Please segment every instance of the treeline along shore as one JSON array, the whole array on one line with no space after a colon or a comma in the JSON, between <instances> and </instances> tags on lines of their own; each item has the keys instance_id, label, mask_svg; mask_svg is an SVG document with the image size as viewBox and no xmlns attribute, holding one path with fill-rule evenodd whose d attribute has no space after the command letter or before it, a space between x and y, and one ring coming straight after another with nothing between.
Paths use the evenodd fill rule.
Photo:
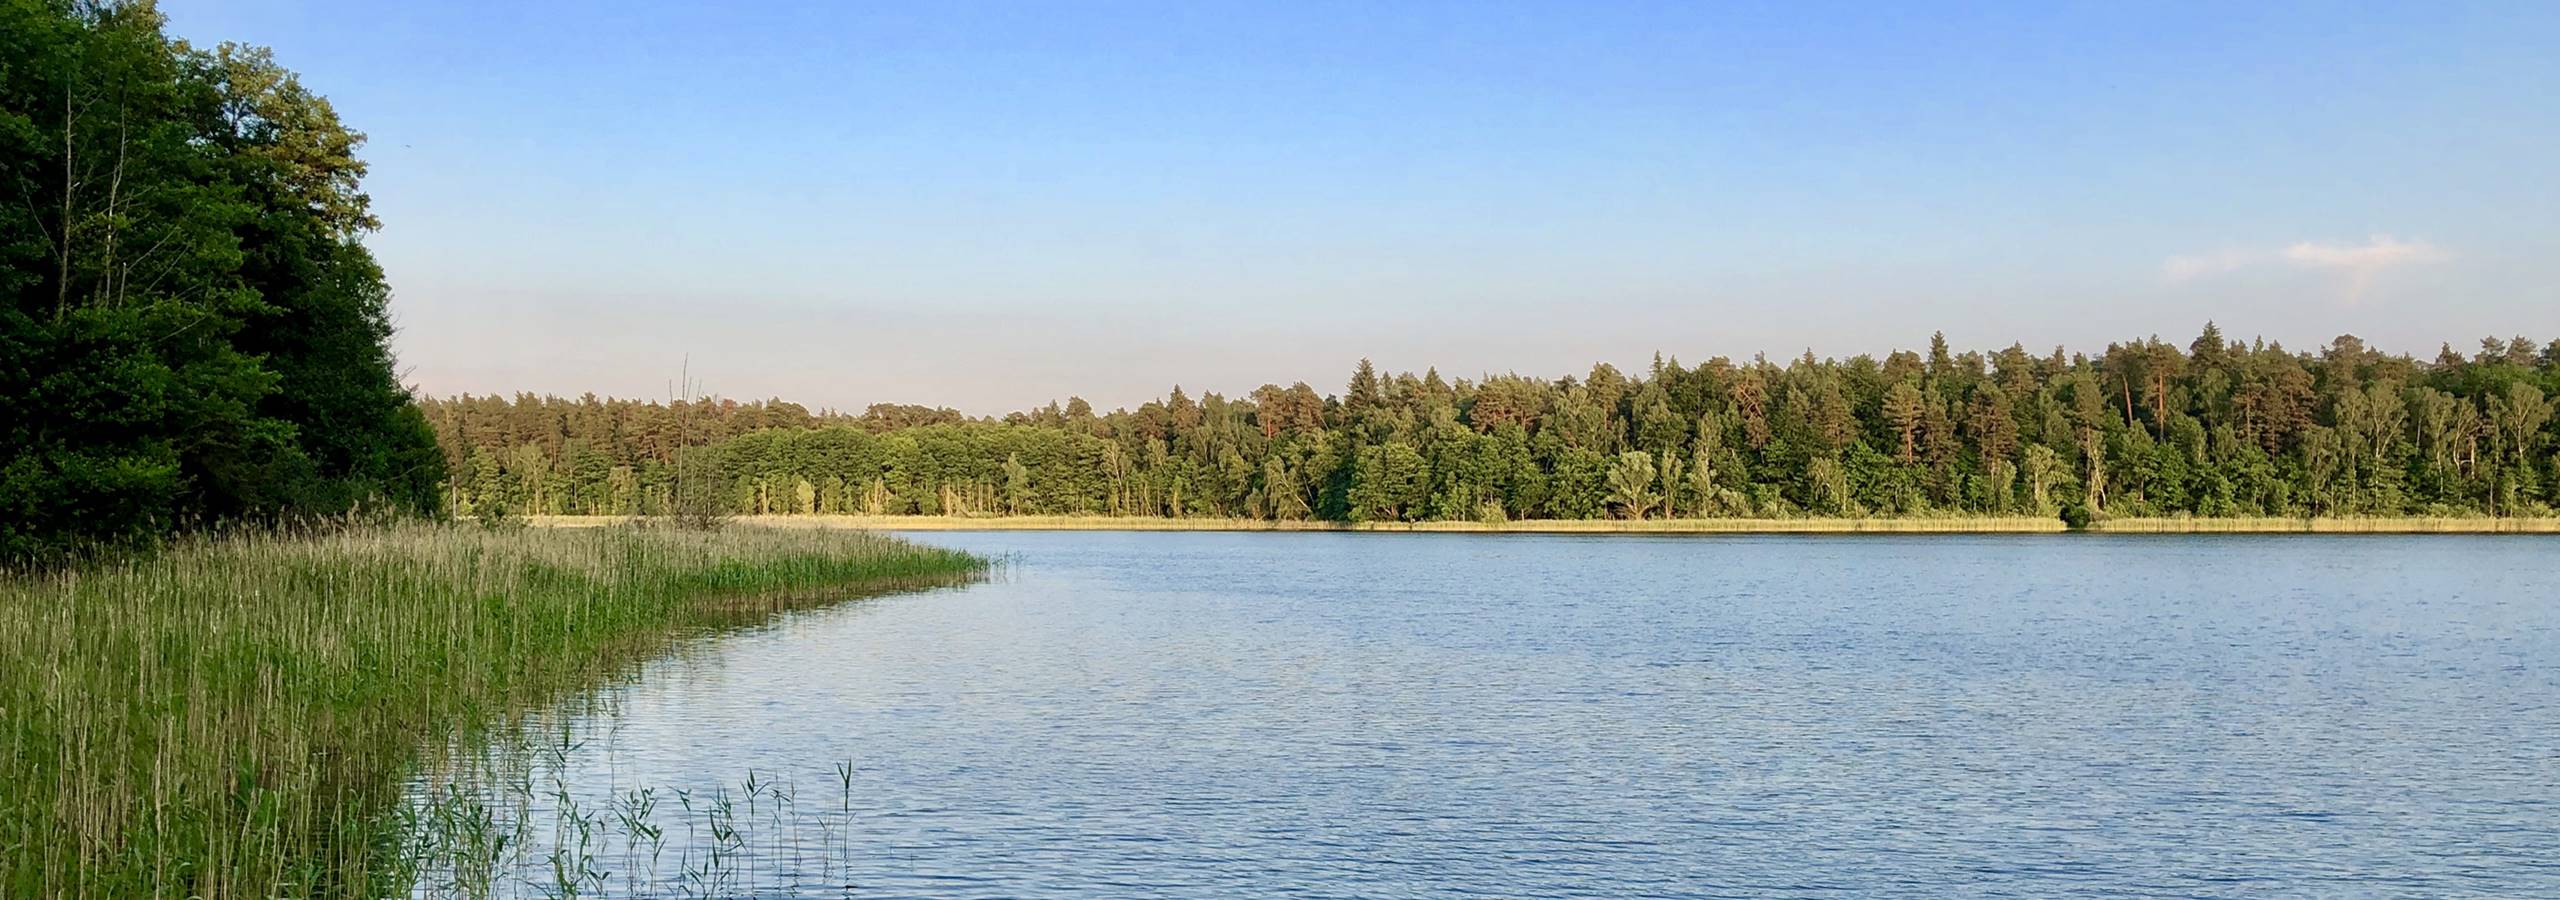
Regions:
<instances>
[{"instance_id":1,"label":"treeline along shore","mask_svg":"<svg viewBox=\"0 0 2560 900\"><path fill-rule=\"evenodd\" d=\"M813 412L792 402L468 396L422 401L451 471L448 505L461 514L656 516L688 501L743 515L1150 518L1347 524L1840 519L2047 519L2074 524L2120 520L2127 530L2174 530L2165 521L2206 519L2283 531L2306 519L2433 522L2429 530L2476 530L2457 521L2549 517L2560 504L2560 435L2551 398L2560 392L2560 341L2488 338L2468 355L2447 345L2431 358L2382 352L2346 335L2311 353L2227 337L2210 322L2184 346L2154 338L2111 344L2098 353L1953 352L1942 338L1882 357L1713 360L1692 367L1661 357L1638 375L1599 364L1582 377L1387 375L1363 360L1340 392L1268 384L1241 398L1184 393L1102 414L1078 398L996 418L969 418L949 409L881 404L860 413Z\"/></svg>"}]
</instances>

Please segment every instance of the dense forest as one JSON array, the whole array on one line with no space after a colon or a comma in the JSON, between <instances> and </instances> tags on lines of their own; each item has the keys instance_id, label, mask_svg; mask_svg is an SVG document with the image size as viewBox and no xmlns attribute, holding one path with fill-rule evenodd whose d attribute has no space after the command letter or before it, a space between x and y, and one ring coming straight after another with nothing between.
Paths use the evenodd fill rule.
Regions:
<instances>
[{"instance_id":1,"label":"dense forest","mask_svg":"<svg viewBox=\"0 0 2560 900\"><path fill-rule=\"evenodd\" d=\"M142 542L187 526L332 516L361 508L418 512L434 508L446 473L424 419L395 375L388 348L387 285L359 237L377 226L358 183L367 169L355 154L363 139L264 50L228 44L206 49L169 39L152 4L0 0L0 201L0 532L0 563Z\"/></svg>"},{"instance_id":2,"label":"dense forest","mask_svg":"<svg viewBox=\"0 0 2560 900\"><path fill-rule=\"evenodd\" d=\"M2485 339L2470 356L2446 347L2432 360L2382 353L2344 335L2314 354L2228 338L2210 323L2185 347L2154 338L2110 345L2100 354L1950 351L1943 338L1880 358L1711 361L1693 367L1659 358L1639 376L1601 364L1582 377L1382 375L1364 360L1339 395L1269 384L1242 398L1172 393L1136 409L1097 414L1081 399L987 420L942 409L880 404L858 415L813 412L792 403L464 397L424 402L454 475L451 500L458 511L575 514L665 513L691 482L731 513L1086 514L1372 521L1449 519L2003 515L2116 516L2548 515L2560 504L2559 341Z\"/></svg>"}]
</instances>

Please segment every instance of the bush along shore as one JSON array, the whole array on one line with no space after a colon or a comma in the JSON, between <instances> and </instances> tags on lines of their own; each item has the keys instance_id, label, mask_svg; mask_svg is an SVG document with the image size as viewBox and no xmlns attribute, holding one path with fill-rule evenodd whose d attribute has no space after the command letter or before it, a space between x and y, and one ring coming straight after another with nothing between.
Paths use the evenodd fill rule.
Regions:
<instances>
[{"instance_id":1,"label":"bush along shore","mask_svg":"<svg viewBox=\"0 0 2560 900\"><path fill-rule=\"evenodd\" d=\"M569 530L409 524L304 536L239 536L190 540L151 557L0 579L0 895L13 897L246 896L367 896L405 892L415 869L394 814L403 782L432 750L621 672L690 634L757 620L797 605L964 581L985 571L983 559L860 532L734 527L712 531L625 527Z\"/></svg>"}]
</instances>

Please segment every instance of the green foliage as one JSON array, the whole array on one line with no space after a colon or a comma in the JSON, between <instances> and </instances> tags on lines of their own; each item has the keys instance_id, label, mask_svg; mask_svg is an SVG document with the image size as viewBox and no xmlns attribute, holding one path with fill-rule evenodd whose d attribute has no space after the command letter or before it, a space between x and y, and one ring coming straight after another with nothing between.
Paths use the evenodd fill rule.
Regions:
<instances>
[{"instance_id":1,"label":"green foliage","mask_svg":"<svg viewBox=\"0 0 2560 900\"><path fill-rule=\"evenodd\" d=\"M912 406L876 406L858 415L814 414L792 403L693 400L670 405L599 399L461 397L424 404L457 471L456 505L502 496L533 513L664 512L678 458L723 485L724 509L744 513L965 514L1199 516L1376 521L1539 519L1768 516L2056 516L2071 506L2093 516L2548 515L2560 504L2560 435L2550 398L2560 384L2560 360L2497 351L2425 361L2381 355L2344 336L2316 355L2226 341L2210 326L2188 352L2156 339L2113 345L2097 357L2035 356L2020 349L1841 360L1662 362L1637 379L1597 366L1589 378L1546 381L1510 374L1445 382L1362 367L1340 399L1268 384L1242 400L1181 395L1097 416L1080 400L989 420ZM677 453L676 419L689 416L707 449L695 457Z\"/></svg>"},{"instance_id":2,"label":"green foliage","mask_svg":"<svg viewBox=\"0 0 2560 900\"><path fill-rule=\"evenodd\" d=\"M485 528L495 530L520 527L526 524L526 520L509 507L506 499L502 496L491 496L474 505L471 518Z\"/></svg>"},{"instance_id":3,"label":"green foliage","mask_svg":"<svg viewBox=\"0 0 2560 900\"><path fill-rule=\"evenodd\" d=\"M72 4L0 1L0 194L0 359L0 534L0 562L45 559L152 540L177 528L238 520L317 519L357 509L419 513L437 507L444 470L432 431L393 373L383 277L357 237L375 224L357 187L365 166L352 155L362 139L262 51L227 45L205 52L167 39L150 4Z\"/></svg>"},{"instance_id":4,"label":"green foliage","mask_svg":"<svg viewBox=\"0 0 2560 900\"><path fill-rule=\"evenodd\" d=\"M1653 490L1657 474L1654 459L1643 451L1629 451L1618 456L1607 470L1608 504L1620 517L1641 520L1661 501L1661 495Z\"/></svg>"}]
</instances>

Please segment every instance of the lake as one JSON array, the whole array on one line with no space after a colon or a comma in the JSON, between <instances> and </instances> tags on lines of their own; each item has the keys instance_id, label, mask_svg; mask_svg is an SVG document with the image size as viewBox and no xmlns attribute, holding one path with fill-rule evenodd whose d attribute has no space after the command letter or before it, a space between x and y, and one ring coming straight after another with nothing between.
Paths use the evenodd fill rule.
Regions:
<instances>
[{"instance_id":1,"label":"lake","mask_svg":"<svg viewBox=\"0 0 2560 900\"><path fill-rule=\"evenodd\" d=\"M575 871L610 893L842 896L1946 896L2560 895L2560 538L2515 536L1604 536L1296 533L940 532L912 536L1005 559L988 583L842 604L703 640L542 721L572 737L535 757L513 854L493 892L543 894Z\"/></svg>"}]
</instances>

